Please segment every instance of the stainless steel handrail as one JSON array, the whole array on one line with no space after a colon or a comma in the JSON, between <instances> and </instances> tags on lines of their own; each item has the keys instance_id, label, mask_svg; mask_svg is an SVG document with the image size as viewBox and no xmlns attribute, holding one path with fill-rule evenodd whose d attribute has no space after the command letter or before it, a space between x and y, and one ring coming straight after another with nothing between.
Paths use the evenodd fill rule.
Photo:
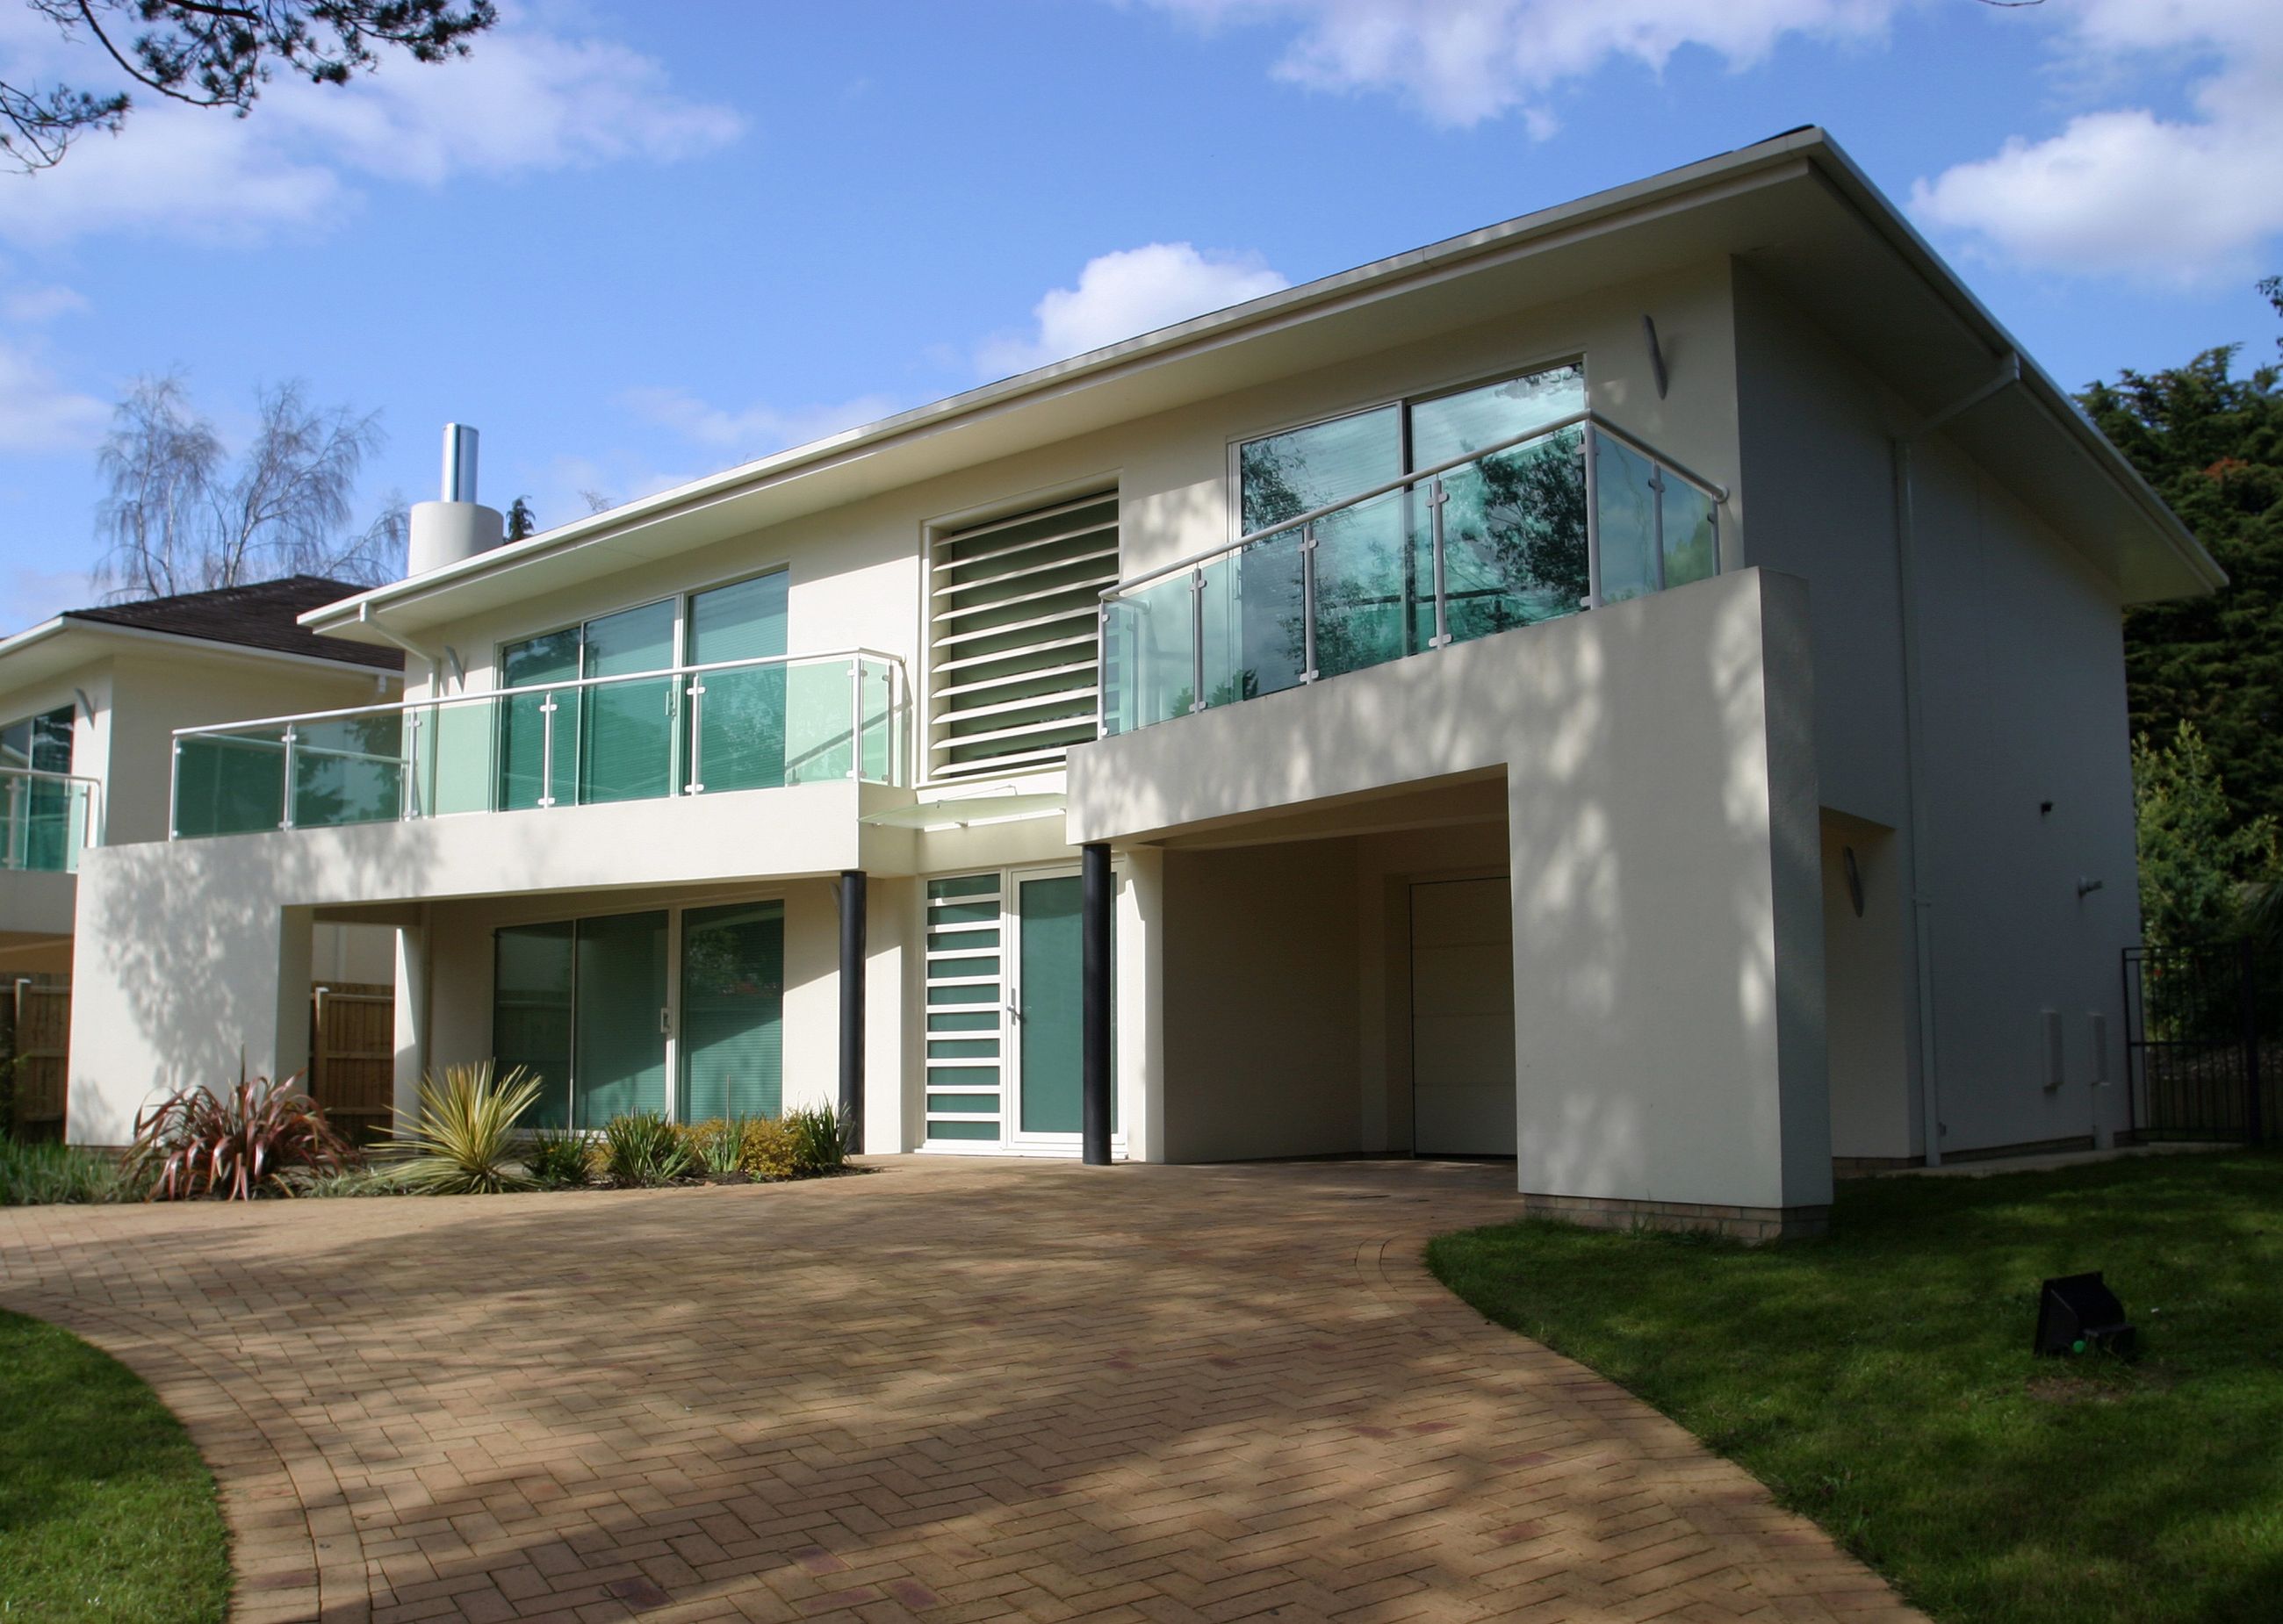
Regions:
<instances>
[{"instance_id":1,"label":"stainless steel handrail","mask_svg":"<svg viewBox=\"0 0 2283 1624\"><path fill-rule=\"evenodd\" d=\"M482 703L503 698L622 683L660 680L726 670L822 663L835 660L872 660L892 666L901 676L904 664L900 657L869 648L856 647L826 651L672 666L612 676L574 679L400 701L383 704L255 719L173 729L173 739L236 734L252 729L371 716L408 713L453 705Z\"/></svg>"},{"instance_id":2,"label":"stainless steel handrail","mask_svg":"<svg viewBox=\"0 0 2283 1624\"><path fill-rule=\"evenodd\" d=\"M1586 423L1606 433L1695 487L1719 505L1725 505L1731 495L1727 486L1696 474L1613 423L1590 408L1537 426L1523 433L1389 480L1141 574L1123 579L1099 594L1105 602L1116 600L1134 588L1203 565L1263 540L1297 530L1379 497L1430 481L1442 475L1518 447Z\"/></svg>"},{"instance_id":3,"label":"stainless steel handrail","mask_svg":"<svg viewBox=\"0 0 2283 1624\"><path fill-rule=\"evenodd\" d=\"M82 849L104 844L104 803L102 781L91 776L0 765L0 781L6 784L4 817L12 830L28 828L28 822L20 818L19 802L24 784L49 783L82 789L85 793L86 813L82 826ZM24 866L6 860L8 854L0 854L0 866L25 873Z\"/></svg>"}]
</instances>

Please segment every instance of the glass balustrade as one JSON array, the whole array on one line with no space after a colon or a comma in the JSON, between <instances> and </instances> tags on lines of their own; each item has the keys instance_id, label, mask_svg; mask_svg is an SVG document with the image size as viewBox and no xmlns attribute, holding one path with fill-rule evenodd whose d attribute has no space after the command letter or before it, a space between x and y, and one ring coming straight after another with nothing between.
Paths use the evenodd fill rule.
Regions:
<instances>
[{"instance_id":1,"label":"glass balustrade","mask_svg":"<svg viewBox=\"0 0 2283 1624\"><path fill-rule=\"evenodd\" d=\"M863 655L764 659L524 687L474 695L181 732L175 736L173 831L178 838L460 814L597 804L852 780L899 785L906 748L901 664L890 656Z\"/></svg>"},{"instance_id":2,"label":"glass balustrade","mask_svg":"<svg viewBox=\"0 0 2283 1624\"><path fill-rule=\"evenodd\" d=\"M1105 595L1102 615L1104 734L1124 734L1188 713L1252 698L1707 578L1719 568L1718 509L1726 494L1583 412L1517 439L1444 463L1262 530L1200 559L1126 583Z\"/></svg>"},{"instance_id":3,"label":"glass balustrade","mask_svg":"<svg viewBox=\"0 0 2283 1624\"><path fill-rule=\"evenodd\" d=\"M91 779L27 769L0 768L0 869L54 873L76 873L83 848L100 841L98 788Z\"/></svg>"}]
</instances>

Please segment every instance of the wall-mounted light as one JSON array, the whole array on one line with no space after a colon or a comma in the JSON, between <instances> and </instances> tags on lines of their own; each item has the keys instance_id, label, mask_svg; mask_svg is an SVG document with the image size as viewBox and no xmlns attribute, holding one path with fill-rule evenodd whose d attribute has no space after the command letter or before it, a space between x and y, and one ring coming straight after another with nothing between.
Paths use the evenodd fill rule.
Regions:
<instances>
[{"instance_id":1,"label":"wall-mounted light","mask_svg":"<svg viewBox=\"0 0 2283 1624\"><path fill-rule=\"evenodd\" d=\"M2102 879L2081 875L2077 883L2077 895L2080 900L2091 893L2103 890L2105 882Z\"/></svg>"},{"instance_id":2,"label":"wall-mounted light","mask_svg":"<svg viewBox=\"0 0 2283 1624\"><path fill-rule=\"evenodd\" d=\"M1653 318L1644 313L1642 325L1650 364L1658 398L1665 399L1668 389L1668 371Z\"/></svg>"},{"instance_id":3,"label":"wall-mounted light","mask_svg":"<svg viewBox=\"0 0 2283 1624\"><path fill-rule=\"evenodd\" d=\"M1856 851L1851 846L1843 846L1843 867L1851 905L1856 917L1861 918L1865 912L1865 890Z\"/></svg>"}]
</instances>

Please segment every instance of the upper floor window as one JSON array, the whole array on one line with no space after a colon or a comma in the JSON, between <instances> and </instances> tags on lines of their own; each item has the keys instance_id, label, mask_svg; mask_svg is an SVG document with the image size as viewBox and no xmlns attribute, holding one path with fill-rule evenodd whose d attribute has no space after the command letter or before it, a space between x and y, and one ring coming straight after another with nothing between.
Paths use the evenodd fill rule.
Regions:
<instances>
[{"instance_id":1,"label":"upper floor window","mask_svg":"<svg viewBox=\"0 0 2283 1624\"><path fill-rule=\"evenodd\" d=\"M72 771L74 711L72 706L67 705L0 726L0 766L66 774Z\"/></svg>"},{"instance_id":2,"label":"upper floor window","mask_svg":"<svg viewBox=\"0 0 2283 1624\"><path fill-rule=\"evenodd\" d=\"M692 745L681 680L668 674L678 666L783 657L786 649L788 571L778 571L629 609L502 647L500 687L514 692L501 705L498 804L503 809L650 798L666 795L686 780ZM713 695L700 724L709 776L721 789L783 781L786 669L779 664L700 678Z\"/></svg>"}]
</instances>

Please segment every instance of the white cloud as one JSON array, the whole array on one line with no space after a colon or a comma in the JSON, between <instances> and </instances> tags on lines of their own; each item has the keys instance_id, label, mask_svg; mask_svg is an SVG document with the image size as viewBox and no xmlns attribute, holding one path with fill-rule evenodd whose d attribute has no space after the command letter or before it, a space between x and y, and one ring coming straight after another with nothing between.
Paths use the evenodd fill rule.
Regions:
<instances>
[{"instance_id":1,"label":"white cloud","mask_svg":"<svg viewBox=\"0 0 2283 1624\"><path fill-rule=\"evenodd\" d=\"M622 402L642 417L678 432L699 445L730 451L747 460L810 441L892 414L900 404L883 395L863 395L845 401L786 410L758 403L736 411L715 406L683 389L647 385L624 392Z\"/></svg>"},{"instance_id":2,"label":"white cloud","mask_svg":"<svg viewBox=\"0 0 2283 1624\"><path fill-rule=\"evenodd\" d=\"M0 175L0 234L24 242L50 243L109 229L137 229L201 240L232 240L272 228L319 222L345 206L362 179L439 185L458 174L496 175L630 159L667 162L710 151L737 138L744 122L734 110L679 97L658 60L611 42L569 37L518 16L474 41L470 58L430 66L398 58L339 88L279 77L245 119L141 96L121 136L82 138L58 167L29 176ZM0 32L0 79L85 76L90 47L67 48L19 29Z\"/></svg>"},{"instance_id":3,"label":"white cloud","mask_svg":"<svg viewBox=\"0 0 2283 1624\"><path fill-rule=\"evenodd\" d=\"M8 322L23 326L39 325L66 315L83 313L90 308L88 300L74 290L59 285L19 288L0 297L0 313Z\"/></svg>"},{"instance_id":4,"label":"white cloud","mask_svg":"<svg viewBox=\"0 0 2283 1624\"><path fill-rule=\"evenodd\" d=\"M2170 284L2239 278L2259 268L2254 251L2283 230L2283 7L2270 0L2089 0L2066 15L2065 65L2115 71L2127 66L2189 74L2192 117L2172 120L2140 106L2097 111L2071 118L2059 134L2040 140L2012 139L1992 157L1959 165L1913 187L1912 207L1921 219L1980 250L2040 268L2123 275Z\"/></svg>"},{"instance_id":5,"label":"white cloud","mask_svg":"<svg viewBox=\"0 0 2283 1624\"><path fill-rule=\"evenodd\" d=\"M1083 267L1075 287L1050 289L1033 308L1034 328L1028 334L996 338L979 346L978 365L988 373L1010 374L1069 357L1173 323L1282 290L1290 284L1254 253L1202 252L1188 242L1156 243L1097 256Z\"/></svg>"},{"instance_id":6,"label":"white cloud","mask_svg":"<svg viewBox=\"0 0 2283 1624\"><path fill-rule=\"evenodd\" d=\"M1584 79L1613 59L1632 60L1657 73L1684 46L1700 46L1740 69L1758 62L1788 34L1837 40L1879 39L1905 0L1149 0L1150 4L1209 28L1234 23L1295 23L1299 30L1274 70L1279 79L1333 91L1394 91L1434 124L1461 128L1519 111L1531 136L1543 139L1557 127L1548 94L1565 82Z\"/></svg>"},{"instance_id":7,"label":"white cloud","mask_svg":"<svg viewBox=\"0 0 2283 1624\"><path fill-rule=\"evenodd\" d=\"M32 351L0 338L0 453L43 453L82 449L97 443L111 410L104 402L66 388Z\"/></svg>"}]
</instances>

